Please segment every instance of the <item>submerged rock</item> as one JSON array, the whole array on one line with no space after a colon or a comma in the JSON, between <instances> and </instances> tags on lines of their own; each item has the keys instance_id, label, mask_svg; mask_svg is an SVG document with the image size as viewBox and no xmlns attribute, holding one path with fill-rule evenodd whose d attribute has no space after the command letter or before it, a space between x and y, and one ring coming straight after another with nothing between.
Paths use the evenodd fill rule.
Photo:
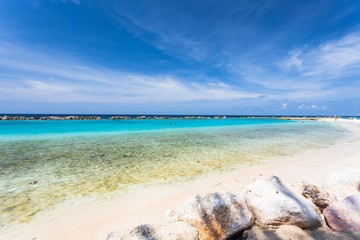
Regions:
<instances>
[{"instance_id":1,"label":"submerged rock","mask_svg":"<svg viewBox=\"0 0 360 240\"><path fill-rule=\"evenodd\" d=\"M108 236L106 240L198 240L199 238L198 236L199 234L196 228L193 227L189 224L182 222L177 222L175 223L171 223L167 225L152 225L148 224L139 226L135 228L128 233L111 232Z\"/></svg>"},{"instance_id":2,"label":"submerged rock","mask_svg":"<svg viewBox=\"0 0 360 240\"><path fill-rule=\"evenodd\" d=\"M261 226L272 225L295 225L302 228L307 228L316 227L321 225L321 218L314 204L286 186L277 176L272 176L265 179L259 180L246 187L244 191L245 193L245 199L248 206L255 216L257 224Z\"/></svg>"},{"instance_id":3,"label":"submerged rock","mask_svg":"<svg viewBox=\"0 0 360 240\"><path fill-rule=\"evenodd\" d=\"M360 194L355 195L347 197L341 201L335 202L331 204L325 209L323 213L327 223L332 230L337 231L360 231Z\"/></svg>"},{"instance_id":4,"label":"submerged rock","mask_svg":"<svg viewBox=\"0 0 360 240\"><path fill-rule=\"evenodd\" d=\"M324 187L330 194L333 199L339 201L351 195L358 194L360 190L360 169L351 169L343 171L337 172L332 173L329 178L325 181L324 186Z\"/></svg>"},{"instance_id":5,"label":"submerged rock","mask_svg":"<svg viewBox=\"0 0 360 240\"><path fill-rule=\"evenodd\" d=\"M230 193L209 193L205 194L201 194L192 196L187 199L184 204L170 214L171 221L181 221L188 222L199 230L200 239L205 240L218 240L225 239L249 227L253 224L254 220L253 216L247 207L245 201L242 197L238 197Z\"/></svg>"}]
</instances>

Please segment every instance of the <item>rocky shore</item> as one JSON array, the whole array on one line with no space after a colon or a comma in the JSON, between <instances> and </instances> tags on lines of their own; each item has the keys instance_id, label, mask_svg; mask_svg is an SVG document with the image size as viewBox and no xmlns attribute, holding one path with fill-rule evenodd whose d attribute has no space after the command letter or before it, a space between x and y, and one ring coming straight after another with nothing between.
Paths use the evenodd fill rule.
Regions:
<instances>
[{"instance_id":1,"label":"rocky shore","mask_svg":"<svg viewBox=\"0 0 360 240\"><path fill-rule=\"evenodd\" d=\"M326 240L337 239L360 239L360 169L352 169L333 173L321 186L317 186L303 182L299 184L288 185L276 176L271 176L257 180L245 187L240 195L227 192L218 192L192 195L181 205L167 213L169 223L164 225L143 224L129 231L115 232L110 232L106 240L145 240L149 239L156 240L194 240L257 239L322 239Z\"/></svg>"},{"instance_id":2,"label":"rocky shore","mask_svg":"<svg viewBox=\"0 0 360 240\"><path fill-rule=\"evenodd\" d=\"M4 115L6 116L0 116L0 120L35 120L35 118L33 117L15 116L8 116Z\"/></svg>"},{"instance_id":3,"label":"rocky shore","mask_svg":"<svg viewBox=\"0 0 360 240\"><path fill-rule=\"evenodd\" d=\"M133 119L140 120L157 120L174 119L172 120L181 119L271 119L288 120L309 121L330 120L334 120L334 117L308 117L278 116L219 116L199 116L195 115L187 116L158 116L136 115L120 115L118 116L111 116L104 118L111 120L135 120ZM4 115L0 116L0 120L100 120L104 119L100 116L90 116L86 115L82 116L78 115L70 116L42 116L38 117L28 116L12 116ZM341 117L336 117L336 119L341 119Z\"/></svg>"},{"instance_id":4,"label":"rocky shore","mask_svg":"<svg viewBox=\"0 0 360 240\"><path fill-rule=\"evenodd\" d=\"M0 116L0 120L101 120L101 117L97 116L44 116L37 118L33 117L17 116L8 116L4 115L6 116Z\"/></svg>"}]
</instances>

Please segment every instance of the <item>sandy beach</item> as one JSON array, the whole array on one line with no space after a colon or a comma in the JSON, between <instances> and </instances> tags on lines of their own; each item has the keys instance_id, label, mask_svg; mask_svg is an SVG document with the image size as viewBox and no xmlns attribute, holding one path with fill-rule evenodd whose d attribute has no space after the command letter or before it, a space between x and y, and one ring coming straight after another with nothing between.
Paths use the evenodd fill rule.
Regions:
<instances>
[{"instance_id":1,"label":"sandy beach","mask_svg":"<svg viewBox=\"0 0 360 240\"><path fill-rule=\"evenodd\" d=\"M138 225L146 223L160 224L168 222L166 212L177 207L189 196L193 194L220 191L229 191L239 195L245 186L257 179L270 175L276 175L289 184L304 181L319 185L333 172L354 168L360 168L360 121L342 120L335 122L354 133L352 137L327 148L310 151L293 156L289 156L255 165L244 166L230 172L224 172L203 177L194 180L171 184L135 187L120 195L107 200L72 203L66 203L38 214L29 222L6 229L1 235L0 239L8 240L15 239L31 239L42 240L51 239L55 240L60 239L76 240L80 239L105 240L108 233L114 231L130 230Z\"/></svg>"},{"instance_id":2,"label":"sandy beach","mask_svg":"<svg viewBox=\"0 0 360 240\"><path fill-rule=\"evenodd\" d=\"M252 1L222 0L213 1L155 0L151 1L105 0L32 0L22 1L0 0L0 240L354 240L360 237L360 1Z\"/></svg>"}]
</instances>

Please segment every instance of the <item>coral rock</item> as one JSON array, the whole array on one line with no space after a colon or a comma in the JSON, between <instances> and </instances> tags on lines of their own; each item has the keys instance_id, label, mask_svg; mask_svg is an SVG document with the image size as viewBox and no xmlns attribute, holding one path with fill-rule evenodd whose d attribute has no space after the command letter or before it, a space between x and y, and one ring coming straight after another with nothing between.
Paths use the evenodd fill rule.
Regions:
<instances>
[{"instance_id":1,"label":"coral rock","mask_svg":"<svg viewBox=\"0 0 360 240\"><path fill-rule=\"evenodd\" d=\"M341 201L335 202L331 204L325 209L323 213L327 223L332 230L337 231L360 231L360 194L355 195L347 197Z\"/></svg>"},{"instance_id":2,"label":"coral rock","mask_svg":"<svg viewBox=\"0 0 360 240\"><path fill-rule=\"evenodd\" d=\"M317 226L321 225L321 218L316 207L313 203L289 188L276 176L272 176L265 179L255 181L255 182L245 188L245 199L248 206L255 216L257 224L261 226L274 225L294 225L303 228L317 227Z\"/></svg>"},{"instance_id":3,"label":"coral rock","mask_svg":"<svg viewBox=\"0 0 360 240\"><path fill-rule=\"evenodd\" d=\"M247 207L245 201L242 197L238 197L230 193L210 193L206 194L195 195L188 198L183 205L176 210L172 212L170 217L172 221L181 221L188 222L199 230L200 239L205 240L218 240L225 239L249 227L253 224L254 220L253 216Z\"/></svg>"},{"instance_id":4,"label":"coral rock","mask_svg":"<svg viewBox=\"0 0 360 240\"><path fill-rule=\"evenodd\" d=\"M302 185L302 195L306 198L313 202L319 209L322 212L332 201L332 200L328 192L322 189L317 186L305 183L305 184Z\"/></svg>"},{"instance_id":5,"label":"coral rock","mask_svg":"<svg viewBox=\"0 0 360 240\"><path fill-rule=\"evenodd\" d=\"M339 201L351 195L358 194L360 190L360 169L350 169L344 171L336 172L332 173L329 178L325 181L324 186L324 187L329 193L331 197L335 200Z\"/></svg>"}]
</instances>

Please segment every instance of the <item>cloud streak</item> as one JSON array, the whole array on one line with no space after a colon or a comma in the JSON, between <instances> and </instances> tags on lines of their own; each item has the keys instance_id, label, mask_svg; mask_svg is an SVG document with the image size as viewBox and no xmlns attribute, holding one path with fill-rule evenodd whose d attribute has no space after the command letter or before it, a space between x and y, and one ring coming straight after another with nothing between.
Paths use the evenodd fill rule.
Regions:
<instances>
[{"instance_id":1,"label":"cloud streak","mask_svg":"<svg viewBox=\"0 0 360 240\"><path fill-rule=\"evenodd\" d=\"M359 80L352 80L349 86L343 86L339 89L336 82L344 80L340 76L360 76L360 59L356 53L360 53L358 41L360 34L353 33L337 40L329 41L312 48L298 49L289 53L288 57L278 61L276 65L280 71L270 73L268 68L249 65L248 73L240 76L250 82L257 84L256 90L252 90L247 87L242 88L212 78L211 81L183 79L175 75L148 75L105 68L82 61L77 56L62 53L48 52L27 49L15 44L0 41L0 79L2 83L0 89L0 98L4 100L17 100L41 102L68 103L72 102L137 104L148 103L160 104L164 102L171 103L201 101L241 101L252 98L254 105L262 99L269 101L302 101L309 102L345 99L356 94L360 89ZM297 108L303 110L314 109L307 107ZM282 105L282 109L287 109L286 105ZM246 100L247 105L252 103Z\"/></svg>"},{"instance_id":2,"label":"cloud streak","mask_svg":"<svg viewBox=\"0 0 360 240\"><path fill-rule=\"evenodd\" d=\"M49 54L27 50L11 44L2 42L0 46L0 68L3 73L0 77L0 81L3 82L0 93L2 99L11 99L37 101L64 102L75 102L132 103L151 102L158 103L163 102L214 101L233 100L247 98L255 98L260 95L255 92L247 92L219 81L215 82L191 82L182 80L175 76L165 75L146 75L103 68L82 62L74 57L66 56L59 54Z\"/></svg>"},{"instance_id":3,"label":"cloud streak","mask_svg":"<svg viewBox=\"0 0 360 240\"><path fill-rule=\"evenodd\" d=\"M274 65L269 64L264 66L248 65L246 71L241 73L244 78L269 90L269 97L273 99L314 99L323 101L328 100L344 99L356 97L360 89L360 32L353 32L342 37L321 43L318 46L299 48L290 51L287 56L277 61L276 60Z\"/></svg>"},{"instance_id":4,"label":"cloud streak","mask_svg":"<svg viewBox=\"0 0 360 240\"><path fill-rule=\"evenodd\" d=\"M215 106L218 110L229 109L260 109L269 112L273 108L284 112L293 109L300 111L330 111L332 102L349 102L356 110L360 83L360 32L356 27L360 4L336 0L332 5L325 0L300 2L295 4L286 0L274 1L237 1L233 0L175 1L158 0L148 1L121 1L109 0L99 1L57 0L45 4L39 2L37 7L18 9L10 4L1 26L4 30L0 38L0 100L9 101L52 103L80 103L141 106L150 105L158 109L165 105L170 109L176 105L186 109L208 107L210 114ZM5 21L19 12L15 20ZM56 16L43 24L49 15ZM318 106L330 106L325 109Z\"/></svg>"},{"instance_id":5,"label":"cloud streak","mask_svg":"<svg viewBox=\"0 0 360 240\"><path fill-rule=\"evenodd\" d=\"M329 25L334 24L346 16L342 13L352 11L349 6L344 7L340 13L336 8L323 8L328 5L326 1L319 1L313 4L305 4L294 7L293 4L283 2L286 6L280 8L280 4L272 1L260 1L256 4L238 3L229 5L231 1L218 2L214 1L209 1L199 7L181 3L182 7L162 1L157 1L153 4L143 2L135 11L127 11L133 7L132 3L111 1L111 5L105 6L117 20L119 24L135 34L139 38L172 55L192 61L197 61L225 72L230 76L224 81L229 82L236 86L240 85L247 89L255 88L260 94L270 100L275 99L316 99L321 101L346 98L359 89L358 80L351 78L360 76L360 33L346 34L336 40L328 40L313 46L308 44L304 47L287 46L289 41L295 43L305 36L317 31L319 26L312 24L320 18L329 19ZM264 28L264 21L270 17L272 21L282 20L273 28ZM279 10L284 18L277 20L273 13ZM315 8L322 8L323 12L308 11ZM339 88L345 81L349 84ZM207 12L205 19L202 12ZM301 14L304 12L311 12L311 14ZM301 41L302 46L306 45Z\"/></svg>"},{"instance_id":6,"label":"cloud streak","mask_svg":"<svg viewBox=\"0 0 360 240\"><path fill-rule=\"evenodd\" d=\"M347 35L340 39L326 42L317 47L310 49L302 49L290 54L289 58L285 59L281 64L286 69L294 69L296 70L305 77L309 76L320 77L330 79L341 77L342 78L354 76L360 76L360 33L356 32Z\"/></svg>"}]
</instances>

